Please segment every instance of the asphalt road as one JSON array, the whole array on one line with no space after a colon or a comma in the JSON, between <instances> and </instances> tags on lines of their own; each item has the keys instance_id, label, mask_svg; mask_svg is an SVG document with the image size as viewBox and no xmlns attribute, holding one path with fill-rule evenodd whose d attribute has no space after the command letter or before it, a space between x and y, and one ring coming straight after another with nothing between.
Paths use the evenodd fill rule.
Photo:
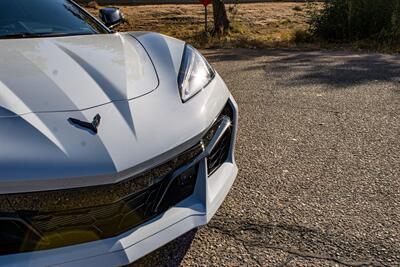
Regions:
<instances>
[{"instance_id":1,"label":"asphalt road","mask_svg":"<svg viewBox=\"0 0 400 267\"><path fill-rule=\"evenodd\" d=\"M227 82L240 107L240 126L236 155L240 173L234 186L220 210L208 226L188 233L135 263L134 266L240 266L400 266L400 56L321 51L317 52L283 51L218 50L204 52Z\"/></svg>"}]
</instances>

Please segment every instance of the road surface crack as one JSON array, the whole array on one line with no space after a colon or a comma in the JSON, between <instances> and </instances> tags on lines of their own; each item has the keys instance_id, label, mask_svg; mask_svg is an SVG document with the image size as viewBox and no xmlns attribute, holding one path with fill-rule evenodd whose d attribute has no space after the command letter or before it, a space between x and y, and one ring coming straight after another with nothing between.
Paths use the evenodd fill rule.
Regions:
<instances>
[{"instance_id":1,"label":"road surface crack","mask_svg":"<svg viewBox=\"0 0 400 267\"><path fill-rule=\"evenodd\" d=\"M299 249L288 246L268 244L265 240L260 238L263 234L263 229L274 228L281 228L288 231L307 232L315 232L315 230L294 225L264 224L244 223L235 228L224 227L227 225L225 224L219 224L214 222L207 226L207 227L231 238L243 245L243 246L252 258L259 266L263 266L256 256L251 250L251 248L262 248L285 252L290 255L305 258L324 260L334 262L342 265L351 267L374 266L388 266L381 263L371 260L350 261L341 258L320 253L309 252L302 249ZM254 232L258 238L256 239L243 237L246 232ZM292 259L291 257L287 257L286 263ZM286 266L284 262L282 266Z\"/></svg>"}]
</instances>

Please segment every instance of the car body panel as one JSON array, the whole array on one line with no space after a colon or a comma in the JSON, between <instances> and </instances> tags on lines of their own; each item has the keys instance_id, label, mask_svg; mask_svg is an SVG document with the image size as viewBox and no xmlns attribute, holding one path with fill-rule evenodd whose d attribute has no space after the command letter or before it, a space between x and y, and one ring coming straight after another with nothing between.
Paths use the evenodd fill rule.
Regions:
<instances>
[{"instance_id":1,"label":"car body panel","mask_svg":"<svg viewBox=\"0 0 400 267\"><path fill-rule=\"evenodd\" d=\"M82 110L116 101L133 99L149 93L158 87L159 81L152 62L145 50L139 42L129 34L100 34L92 35L51 38L41 38L0 40L0 95L0 117L6 117L23 114Z\"/></svg>"},{"instance_id":2,"label":"car body panel","mask_svg":"<svg viewBox=\"0 0 400 267\"><path fill-rule=\"evenodd\" d=\"M44 191L83 189L90 186L109 185L131 178L170 160L199 142L201 138L210 129L228 102L233 109L232 138L227 159L214 173L208 174L207 157L199 159L196 183L193 194L156 217L117 236L80 244L51 249L0 256L0 265L13 266L118 266L130 263L192 229L207 223L222 203L234 182L238 171L233 154L238 122L237 105L221 77L217 74L211 83L194 97L183 104L179 91L177 79L185 46L184 42L155 33L136 32L131 33L90 36L82 36L0 41L0 47L7 48L10 53L0 52L0 59L7 59L11 67L1 63L0 70L9 74L0 76L0 138L2 142L0 152L0 193L7 198L7 194ZM98 113L101 117L98 134L71 123L69 117L90 123ZM1 210L13 210L13 202L0 203ZM35 85L37 91L29 91L29 85ZM13 84L13 70L17 75ZM22 70L18 69L17 64L22 64ZM14 63L10 54L15 56Z\"/></svg>"}]
</instances>

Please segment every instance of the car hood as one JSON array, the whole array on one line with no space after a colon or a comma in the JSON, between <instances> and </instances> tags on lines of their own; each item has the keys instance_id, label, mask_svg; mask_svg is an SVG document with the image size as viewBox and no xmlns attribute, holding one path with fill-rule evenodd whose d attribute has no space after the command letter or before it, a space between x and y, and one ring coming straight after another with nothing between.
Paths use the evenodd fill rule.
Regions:
<instances>
[{"instance_id":1,"label":"car hood","mask_svg":"<svg viewBox=\"0 0 400 267\"><path fill-rule=\"evenodd\" d=\"M140 97L156 89L159 83L156 71L145 49L134 37L128 34L106 34L102 35L93 35L68 37L0 40L0 117L4 117L41 112L80 111L115 101L128 100Z\"/></svg>"}]
</instances>

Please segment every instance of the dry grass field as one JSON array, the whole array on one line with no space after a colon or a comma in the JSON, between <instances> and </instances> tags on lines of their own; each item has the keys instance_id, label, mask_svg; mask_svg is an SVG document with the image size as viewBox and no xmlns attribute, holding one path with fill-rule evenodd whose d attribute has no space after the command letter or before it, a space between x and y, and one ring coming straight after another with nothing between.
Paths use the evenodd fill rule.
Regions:
<instances>
[{"instance_id":1,"label":"dry grass field","mask_svg":"<svg viewBox=\"0 0 400 267\"><path fill-rule=\"evenodd\" d=\"M292 47L296 46L295 40L309 27L308 22L308 13L312 7L308 4L300 3L257 3L253 4L247 4L227 5L228 12L232 23L232 28L228 36L221 38L213 38L207 37L204 33L204 10L202 5L154 5L132 6L120 6L126 18L126 22L117 29L119 31L153 31L158 32L184 40L198 47L206 48L215 47L238 47L255 48L274 47L278 46L282 47ZM94 5L90 5L86 8L94 14L97 14L100 6ZM212 8L210 4L209 9L209 27L212 28Z\"/></svg>"}]
</instances>

